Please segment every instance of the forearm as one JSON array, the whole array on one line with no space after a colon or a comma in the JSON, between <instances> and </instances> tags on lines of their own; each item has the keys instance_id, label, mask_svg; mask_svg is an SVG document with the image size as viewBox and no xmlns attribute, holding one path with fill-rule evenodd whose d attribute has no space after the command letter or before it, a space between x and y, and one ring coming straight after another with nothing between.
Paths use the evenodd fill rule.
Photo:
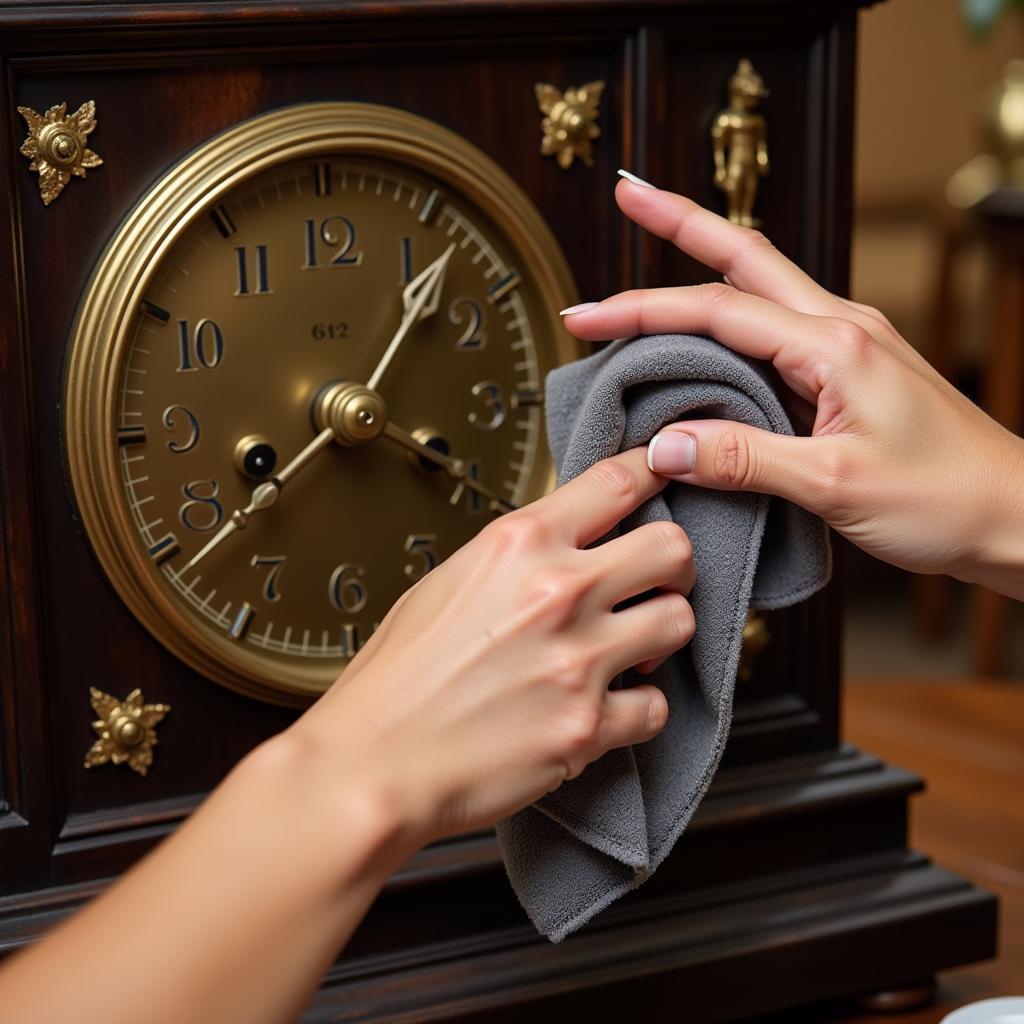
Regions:
<instances>
[{"instance_id":1,"label":"forearm","mask_svg":"<svg viewBox=\"0 0 1024 1024\"><path fill-rule=\"evenodd\" d=\"M0 974L0 1003L10 1024L77 1021L128 1024L143 1016L151 1024L190 1022L217 1024L274 1024L295 1018L377 894L385 879L415 848L376 784L343 766L328 763L293 729L268 742L245 759L175 835L142 861L114 887L33 948L13 959Z\"/></svg>"}]
</instances>

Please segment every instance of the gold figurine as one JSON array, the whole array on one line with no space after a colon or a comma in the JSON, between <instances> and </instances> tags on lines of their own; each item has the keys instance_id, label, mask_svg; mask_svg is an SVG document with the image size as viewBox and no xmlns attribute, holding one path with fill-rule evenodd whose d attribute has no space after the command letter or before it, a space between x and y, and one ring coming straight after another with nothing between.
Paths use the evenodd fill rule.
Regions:
<instances>
[{"instance_id":1,"label":"gold figurine","mask_svg":"<svg viewBox=\"0 0 1024 1024\"><path fill-rule=\"evenodd\" d=\"M746 58L740 60L736 70L729 82L729 106L717 115L711 130L715 168L714 184L726 193L729 220L745 226L754 226L759 223L752 215L760 178L769 173L765 120L762 115L754 112L761 98L768 95L761 78Z\"/></svg>"}]
</instances>

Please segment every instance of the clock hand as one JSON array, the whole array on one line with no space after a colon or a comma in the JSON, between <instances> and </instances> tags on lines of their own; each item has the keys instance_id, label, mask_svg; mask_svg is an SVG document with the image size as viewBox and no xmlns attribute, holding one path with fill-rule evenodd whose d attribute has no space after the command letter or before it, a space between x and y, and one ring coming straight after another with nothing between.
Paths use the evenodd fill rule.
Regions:
<instances>
[{"instance_id":1,"label":"clock hand","mask_svg":"<svg viewBox=\"0 0 1024 1024\"><path fill-rule=\"evenodd\" d=\"M440 466L455 480L489 500L489 508L491 512L503 513L515 510L516 506L494 494L490 489L468 475L464 460L447 456L433 448L419 441L400 427L389 420L383 430L383 435L403 447Z\"/></svg>"},{"instance_id":2,"label":"clock hand","mask_svg":"<svg viewBox=\"0 0 1024 1024\"><path fill-rule=\"evenodd\" d=\"M402 295L405 314L399 327L366 385L372 390L376 390L386 370L399 346L414 323L436 312L439 302L446 267L456 244L452 243L444 253L433 262L406 286Z\"/></svg>"},{"instance_id":3,"label":"clock hand","mask_svg":"<svg viewBox=\"0 0 1024 1024\"><path fill-rule=\"evenodd\" d=\"M253 490L249 504L243 509L235 510L225 524L209 542L182 568L181 573L193 568L231 534L246 527L250 516L255 512L271 507L276 501L284 485L335 439L335 431L330 427L326 427L274 477L256 486Z\"/></svg>"}]
</instances>

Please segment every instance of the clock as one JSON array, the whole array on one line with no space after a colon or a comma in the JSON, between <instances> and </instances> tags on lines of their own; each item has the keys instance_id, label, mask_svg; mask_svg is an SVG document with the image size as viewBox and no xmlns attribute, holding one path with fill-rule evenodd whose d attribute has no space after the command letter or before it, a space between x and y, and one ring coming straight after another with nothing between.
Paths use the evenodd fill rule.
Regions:
<instances>
[{"instance_id":1,"label":"clock","mask_svg":"<svg viewBox=\"0 0 1024 1024\"><path fill-rule=\"evenodd\" d=\"M240 123L196 148L155 184L116 230L84 293L71 337L64 384L64 426L70 482L85 531L108 578L144 626L177 656L216 682L270 702L301 705L325 690L373 632L397 597L493 518L542 495L554 478L543 432L543 382L547 370L578 353L556 312L576 299L571 275L552 235L529 200L496 164L463 138L435 123L395 108L359 103L293 105Z\"/></svg>"}]
</instances>

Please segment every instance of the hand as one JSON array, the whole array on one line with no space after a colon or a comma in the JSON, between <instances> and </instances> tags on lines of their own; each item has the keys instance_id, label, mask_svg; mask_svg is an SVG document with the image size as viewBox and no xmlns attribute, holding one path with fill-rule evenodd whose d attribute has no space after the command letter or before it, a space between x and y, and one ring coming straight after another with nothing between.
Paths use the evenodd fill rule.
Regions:
<instances>
[{"instance_id":1,"label":"hand","mask_svg":"<svg viewBox=\"0 0 1024 1024\"><path fill-rule=\"evenodd\" d=\"M916 572L943 572L1024 597L1024 443L994 422L946 381L898 333L878 310L836 297L808 277L757 232L733 224L682 197L622 181L615 194L621 208L635 222L726 276L728 283L624 292L566 319L566 327L579 338L594 340L663 332L705 333L751 358L770 361L793 393L789 405L811 428L811 437L786 437L721 420L688 421L667 427L652 443L652 465L672 479L713 488L751 490L780 495L820 515L844 536L875 556Z\"/></svg>"},{"instance_id":2,"label":"hand","mask_svg":"<svg viewBox=\"0 0 1024 1024\"><path fill-rule=\"evenodd\" d=\"M653 684L609 691L609 680L632 665L645 670L690 641L695 626L686 597L695 579L690 547L683 530L669 522L649 524L594 548L586 548L665 484L646 468L644 449L635 449L601 463L541 500L498 519L403 595L333 688L292 727L335 761L334 774L345 775L348 765L373 765L390 780L389 790L415 836L412 845L495 822L556 788L610 748L642 742L657 734L668 719L665 697ZM620 611L612 610L619 602L656 587L667 591Z\"/></svg>"},{"instance_id":3,"label":"hand","mask_svg":"<svg viewBox=\"0 0 1024 1024\"><path fill-rule=\"evenodd\" d=\"M367 383L370 390L378 390L379 383L399 346L414 323L436 312L439 302L446 266L456 246L452 242L447 250L411 281L403 291L403 302L405 314L399 327Z\"/></svg>"}]
</instances>

